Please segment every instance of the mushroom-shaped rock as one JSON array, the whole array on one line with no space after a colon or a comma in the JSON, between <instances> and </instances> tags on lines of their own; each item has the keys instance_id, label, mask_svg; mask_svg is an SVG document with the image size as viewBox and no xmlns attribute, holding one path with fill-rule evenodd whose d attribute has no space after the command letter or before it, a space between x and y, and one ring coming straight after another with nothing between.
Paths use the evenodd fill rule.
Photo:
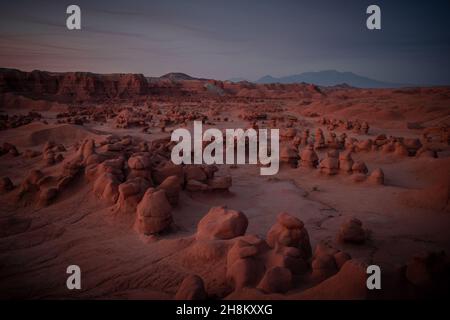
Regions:
<instances>
[{"instance_id":1,"label":"mushroom-shaped rock","mask_svg":"<svg viewBox=\"0 0 450 320\"><path fill-rule=\"evenodd\" d=\"M116 202L119 194L118 191L119 182L117 178L113 174L109 173L104 173L96 179L94 183L93 188L94 193L100 198L105 200L111 204Z\"/></svg>"},{"instance_id":2,"label":"mushroom-shaped rock","mask_svg":"<svg viewBox=\"0 0 450 320\"><path fill-rule=\"evenodd\" d=\"M136 227L139 232L147 235L161 232L167 229L173 221L171 211L171 206L167 198L164 190L157 190L153 188L149 188L145 193L137 207L137 214Z\"/></svg>"},{"instance_id":3,"label":"mushroom-shaped rock","mask_svg":"<svg viewBox=\"0 0 450 320\"><path fill-rule=\"evenodd\" d=\"M362 223L359 219L353 218L348 221L342 224L339 230L337 238L339 242L348 243L359 244L364 243L367 238L367 231L362 228Z\"/></svg>"},{"instance_id":4,"label":"mushroom-shaped rock","mask_svg":"<svg viewBox=\"0 0 450 320\"><path fill-rule=\"evenodd\" d=\"M421 143L420 139L414 138L405 138L403 142L403 143L407 149L412 151L412 155L413 154L422 147L422 143Z\"/></svg>"},{"instance_id":5,"label":"mushroom-shaped rock","mask_svg":"<svg viewBox=\"0 0 450 320\"><path fill-rule=\"evenodd\" d=\"M261 260L259 255L266 249L267 245L263 240L253 235L248 235L242 237L237 240L228 252L227 259L227 271L226 275L228 283L235 289L239 289L248 286L255 286L264 273L264 262Z\"/></svg>"},{"instance_id":6,"label":"mushroom-shaped rock","mask_svg":"<svg viewBox=\"0 0 450 320\"><path fill-rule=\"evenodd\" d=\"M374 141L374 144L378 146L384 145L387 141L387 138L385 134L381 134L377 136L376 137Z\"/></svg>"},{"instance_id":7,"label":"mushroom-shaped rock","mask_svg":"<svg viewBox=\"0 0 450 320\"><path fill-rule=\"evenodd\" d=\"M123 173L122 169L123 169L124 160L121 156L120 158L107 160L99 164L93 164L85 168L85 175L87 179L91 181L96 179L104 173L108 173L113 175L119 180L123 180Z\"/></svg>"},{"instance_id":8,"label":"mushroom-shaped rock","mask_svg":"<svg viewBox=\"0 0 450 320\"><path fill-rule=\"evenodd\" d=\"M133 170L142 170L146 169L150 167L150 161L148 157L141 155L132 155L128 160L128 167Z\"/></svg>"},{"instance_id":9,"label":"mushroom-shaped rock","mask_svg":"<svg viewBox=\"0 0 450 320\"><path fill-rule=\"evenodd\" d=\"M305 146L308 145L309 131L307 128L306 130L302 132L301 137L301 144Z\"/></svg>"},{"instance_id":10,"label":"mushroom-shaped rock","mask_svg":"<svg viewBox=\"0 0 450 320\"><path fill-rule=\"evenodd\" d=\"M175 296L175 300L204 300L207 298L207 294L205 288L202 278L196 275L187 275L183 280Z\"/></svg>"},{"instance_id":11,"label":"mushroom-shaped rock","mask_svg":"<svg viewBox=\"0 0 450 320\"><path fill-rule=\"evenodd\" d=\"M302 221L297 218L290 215L288 213L282 212L277 217L277 223L274 224L268 232L267 237L267 242L271 248L284 247L294 247L300 250L302 258L306 259L310 257L312 252L308 233Z\"/></svg>"},{"instance_id":12,"label":"mushroom-shaped rock","mask_svg":"<svg viewBox=\"0 0 450 320\"><path fill-rule=\"evenodd\" d=\"M368 179L371 182L375 184L383 185L384 183L384 172L379 168L377 168L371 173Z\"/></svg>"},{"instance_id":13,"label":"mushroom-shaped rock","mask_svg":"<svg viewBox=\"0 0 450 320\"><path fill-rule=\"evenodd\" d=\"M321 149L326 147L325 140L323 133L319 134L319 135L316 133L314 144L314 147L317 149Z\"/></svg>"},{"instance_id":14,"label":"mushroom-shaped rock","mask_svg":"<svg viewBox=\"0 0 450 320\"><path fill-rule=\"evenodd\" d=\"M329 175L334 175L338 173L339 169L339 163L338 159L333 157L328 156L320 162L319 166L320 172Z\"/></svg>"},{"instance_id":15,"label":"mushroom-shaped rock","mask_svg":"<svg viewBox=\"0 0 450 320\"><path fill-rule=\"evenodd\" d=\"M83 141L77 152L78 157L79 157L83 160L85 160L91 155L95 153L95 144L94 140L90 139L87 139Z\"/></svg>"},{"instance_id":16,"label":"mushroom-shaped rock","mask_svg":"<svg viewBox=\"0 0 450 320\"><path fill-rule=\"evenodd\" d=\"M404 157L408 156L409 154L408 150L402 142L396 142L394 151L395 155L399 156Z\"/></svg>"},{"instance_id":17,"label":"mushroom-shaped rock","mask_svg":"<svg viewBox=\"0 0 450 320\"><path fill-rule=\"evenodd\" d=\"M431 150L431 149L425 146L422 146L421 148L417 150L416 155L416 157L427 158L437 158L437 153L435 150Z\"/></svg>"},{"instance_id":18,"label":"mushroom-shaped rock","mask_svg":"<svg viewBox=\"0 0 450 320\"><path fill-rule=\"evenodd\" d=\"M245 235L236 240L234 244L228 252L227 259L227 268L230 268L238 259L242 259L254 257L261 253L267 246L264 241L258 237L254 235Z\"/></svg>"},{"instance_id":19,"label":"mushroom-shaped rock","mask_svg":"<svg viewBox=\"0 0 450 320\"><path fill-rule=\"evenodd\" d=\"M118 195L117 207L122 211L126 213L130 213L135 212L136 208L144 193L150 185L147 180L139 177L138 178L134 178L126 181L118 186L119 196Z\"/></svg>"},{"instance_id":20,"label":"mushroom-shaped rock","mask_svg":"<svg viewBox=\"0 0 450 320\"><path fill-rule=\"evenodd\" d=\"M351 156L351 152L347 151L343 151L339 156L339 166L340 170L346 173L351 173L354 162Z\"/></svg>"},{"instance_id":21,"label":"mushroom-shaped rock","mask_svg":"<svg viewBox=\"0 0 450 320\"><path fill-rule=\"evenodd\" d=\"M287 164L292 167L296 167L299 158L298 151L295 147L291 146L285 146L287 145L283 146L282 147L280 151L280 161L283 163Z\"/></svg>"},{"instance_id":22,"label":"mushroom-shaped rock","mask_svg":"<svg viewBox=\"0 0 450 320\"><path fill-rule=\"evenodd\" d=\"M367 134L368 134L368 132L370 127L368 123L369 122L364 121L362 124L361 129L362 133Z\"/></svg>"},{"instance_id":23,"label":"mushroom-shaped rock","mask_svg":"<svg viewBox=\"0 0 450 320\"><path fill-rule=\"evenodd\" d=\"M297 129L293 128L285 128L287 129L282 129L280 133L280 137L282 140L291 141L297 134Z\"/></svg>"},{"instance_id":24,"label":"mushroom-shaped rock","mask_svg":"<svg viewBox=\"0 0 450 320\"><path fill-rule=\"evenodd\" d=\"M297 248L293 247L278 247L277 249L271 250L267 253L266 258L266 267L278 266L289 269L293 274L302 274L308 271L309 267L307 261L304 257L301 250Z\"/></svg>"},{"instance_id":25,"label":"mushroom-shaped rock","mask_svg":"<svg viewBox=\"0 0 450 320\"><path fill-rule=\"evenodd\" d=\"M150 184L152 184L152 177L150 169L150 158L144 155L132 155L128 160L128 167L130 168L130 172L128 175L128 179L139 177L143 178L149 181Z\"/></svg>"},{"instance_id":26,"label":"mushroom-shaped rock","mask_svg":"<svg viewBox=\"0 0 450 320\"><path fill-rule=\"evenodd\" d=\"M196 238L209 240L220 239L224 240L233 238L244 235L248 225L248 219L242 212L229 209L226 206L212 207L207 214L201 219L198 225Z\"/></svg>"},{"instance_id":27,"label":"mushroom-shaped rock","mask_svg":"<svg viewBox=\"0 0 450 320\"><path fill-rule=\"evenodd\" d=\"M309 145L300 152L300 159L301 159L300 163L302 167L313 168L317 167L318 161L319 160L317 155L312 145Z\"/></svg>"},{"instance_id":28,"label":"mushroom-shaped rock","mask_svg":"<svg viewBox=\"0 0 450 320\"><path fill-rule=\"evenodd\" d=\"M356 144L356 150L359 151L371 151L372 149L372 140L370 139L365 140L361 141Z\"/></svg>"},{"instance_id":29,"label":"mushroom-shaped rock","mask_svg":"<svg viewBox=\"0 0 450 320\"><path fill-rule=\"evenodd\" d=\"M355 173L367 174L368 172L367 166L366 166L364 162L360 161L356 161L353 165L352 167L352 171Z\"/></svg>"},{"instance_id":30,"label":"mushroom-shaped rock","mask_svg":"<svg viewBox=\"0 0 450 320\"><path fill-rule=\"evenodd\" d=\"M382 153L386 154L394 151L395 149L395 144L392 142L386 142L386 143L382 145L381 150Z\"/></svg>"},{"instance_id":31,"label":"mushroom-shaped rock","mask_svg":"<svg viewBox=\"0 0 450 320\"><path fill-rule=\"evenodd\" d=\"M170 176L165 179L158 187L158 189L162 189L165 190L166 194L168 200L172 206L176 206L178 204L179 198L179 194L181 190L181 188L180 179L176 176Z\"/></svg>"}]
</instances>

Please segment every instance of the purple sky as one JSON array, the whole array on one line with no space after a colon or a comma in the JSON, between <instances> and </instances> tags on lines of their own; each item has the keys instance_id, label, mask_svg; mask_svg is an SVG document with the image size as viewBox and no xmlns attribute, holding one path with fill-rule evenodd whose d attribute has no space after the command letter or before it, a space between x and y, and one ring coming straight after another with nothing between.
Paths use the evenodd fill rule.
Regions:
<instances>
[{"instance_id":1,"label":"purple sky","mask_svg":"<svg viewBox=\"0 0 450 320\"><path fill-rule=\"evenodd\" d=\"M89 71L103 73L124 72L143 73L149 76L158 76L168 72L184 72L194 76L222 79L241 77L253 80L265 75L282 76L305 72L331 69L353 72L379 80L402 83L427 84L450 84L450 20L447 16L450 11L450 0L422 1L374 1L356 0L276 1L254 0L226 1L205 0L125 1L83 1L16 0L2 3L0 15L0 66L31 70L36 69L54 71ZM382 10L382 31L368 31L365 26L365 10L369 4L378 4ZM82 10L82 31L68 31L65 26L65 9L70 4L78 4Z\"/></svg>"}]
</instances>

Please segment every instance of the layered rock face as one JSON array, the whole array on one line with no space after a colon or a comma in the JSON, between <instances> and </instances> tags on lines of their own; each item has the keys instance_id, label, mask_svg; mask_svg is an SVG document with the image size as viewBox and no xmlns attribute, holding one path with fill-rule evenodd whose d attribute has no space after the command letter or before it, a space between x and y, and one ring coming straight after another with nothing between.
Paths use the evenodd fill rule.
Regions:
<instances>
[{"instance_id":1,"label":"layered rock face","mask_svg":"<svg viewBox=\"0 0 450 320\"><path fill-rule=\"evenodd\" d=\"M118 99L130 98L145 94L148 92L148 86L146 78L141 74L114 74L102 75L84 72L54 73L41 71L25 72L9 69L0 69L0 93L5 93L10 92L26 96L40 98L45 97L53 100L70 101L95 101L105 99Z\"/></svg>"}]
</instances>

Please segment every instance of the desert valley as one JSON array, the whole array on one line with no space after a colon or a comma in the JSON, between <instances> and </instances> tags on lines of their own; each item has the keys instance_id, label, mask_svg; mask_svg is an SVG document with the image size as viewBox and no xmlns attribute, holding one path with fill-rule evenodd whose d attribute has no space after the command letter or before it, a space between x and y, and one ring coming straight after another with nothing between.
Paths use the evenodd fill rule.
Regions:
<instances>
[{"instance_id":1,"label":"desert valley","mask_svg":"<svg viewBox=\"0 0 450 320\"><path fill-rule=\"evenodd\" d=\"M171 73L158 78L137 74L54 73L42 71L25 72L13 69L0 69L0 294L2 298L71 299L375 299L431 297L448 294L450 259L450 87L420 87L385 89L359 89L345 84L327 87L310 84L261 84L193 78L185 74ZM171 162L171 132L179 127L192 130L194 121L201 121L204 128L276 128L280 130L280 169L276 175L260 175L260 164L178 165ZM366 265L379 265L382 273L382 290L368 290L366 286ZM77 264L81 270L81 290L68 290L66 267Z\"/></svg>"}]
</instances>

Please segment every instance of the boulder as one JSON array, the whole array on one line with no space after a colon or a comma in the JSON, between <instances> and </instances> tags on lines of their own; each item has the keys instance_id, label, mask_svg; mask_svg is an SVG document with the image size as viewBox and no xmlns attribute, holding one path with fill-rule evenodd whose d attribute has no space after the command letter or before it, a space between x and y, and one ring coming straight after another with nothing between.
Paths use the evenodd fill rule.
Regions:
<instances>
[{"instance_id":1,"label":"boulder","mask_svg":"<svg viewBox=\"0 0 450 320\"><path fill-rule=\"evenodd\" d=\"M167 198L169 202L172 206L176 206L178 204L179 198L179 194L181 190L181 188L180 179L176 176L168 176L158 187L158 189L163 189L166 193Z\"/></svg>"},{"instance_id":2,"label":"boulder","mask_svg":"<svg viewBox=\"0 0 450 320\"><path fill-rule=\"evenodd\" d=\"M202 218L198 224L196 238L199 239L206 239L210 240L219 239L225 240L226 239L231 239L245 234L248 224L248 219L242 212L229 209L224 206L211 208L207 214Z\"/></svg>"},{"instance_id":3,"label":"boulder","mask_svg":"<svg viewBox=\"0 0 450 320\"><path fill-rule=\"evenodd\" d=\"M128 167L133 170L141 170L148 169L150 166L150 159L147 157L143 155L132 155L128 160Z\"/></svg>"},{"instance_id":4,"label":"boulder","mask_svg":"<svg viewBox=\"0 0 450 320\"><path fill-rule=\"evenodd\" d=\"M113 174L109 173L104 173L98 177L95 181L93 187L93 191L96 196L106 201L110 204L114 204L117 200L119 195L118 187L120 182Z\"/></svg>"},{"instance_id":5,"label":"boulder","mask_svg":"<svg viewBox=\"0 0 450 320\"><path fill-rule=\"evenodd\" d=\"M394 154L398 156L405 157L407 157L409 154L408 150L402 142L396 142L395 145L394 150Z\"/></svg>"},{"instance_id":6,"label":"boulder","mask_svg":"<svg viewBox=\"0 0 450 320\"><path fill-rule=\"evenodd\" d=\"M300 152L300 165L303 167L309 168L313 168L317 167L318 163L318 157L312 145L309 145Z\"/></svg>"},{"instance_id":7,"label":"boulder","mask_svg":"<svg viewBox=\"0 0 450 320\"><path fill-rule=\"evenodd\" d=\"M337 238L338 242L357 244L361 244L365 242L368 236L367 231L362 228L362 223L359 219L353 218L348 221L342 224L339 230Z\"/></svg>"},{"instance_id":8,"label":"boulder","mask_svg":"<svg viewBox=\"0 0 450 320\"><path fill-rule=\"evenodd\" d=\"M347 151L343 151L339 156L339 166L340 170L346 173L351 173L354 162L351 156L351 152Z\"/></svg>"},{"instance_id":9,"label":"boulder","mask_svg":"<svg viewBox=\"0 0 450 320\"><path fill-rule=\"evenodd\" d=\"M368 180L374 184L383 185L384 183L384 172L379 168L377 168L371 173L368 179Z\"/></svg>"},{"instance_id":10,"label":"boulder","mask_svg":"<svg viewBox=\"0 0 450 320\"><path fill-rule=\"evenodd\" d=\"M157 190L153 188L149 188L145 193L138 205L136 210L137 214L136 227L139 232L147 235L152 234L159 233L168 229L173 221L171 210L171 206L167 198L164 190Z\"/></svg>"},{"instance_id":11,"label":"boulder","mask_svg":"<svg viewBox=\"0 0 450 320\"><path fill-rule=\"evenodd\" d=\"M277 217L277 221L268 232L267 237L267 243L271 248L290 247L298 248L300 251L301 258L307 259L310 257L312 252L308 233L302 221L297 218L290 215L288 213L282 212Z\"/></svg>"},{"instance_id":12,"label":"boulder","mask_svg":"<svg viewBox=\"0 0 450 320\"><path fill-rule=\"evenodd\" d=\"M247 286L256 286L258 282L264 274L264 262L261 258L261 254L265 251L267 244L261 239L253 235L248 235L239 238L229 250L227 256L227 267L226 278L229 285L235 289L240 289Z\"/></svg>"},{"instance_id":13,"label":"boulder","mask_svg":"<svg viewBox=\"0 0 450 320\"><path fill-rule=\"evenodd\" d=\"M368 172L368 171L367 167L365 163L361 161L357 161L353 164L352 168L352 172L354 173L358 173L366 175Z\"/></svg>"},{"instance_id":14,"label":"boulder","mask_svg":"<svg viewBox=\"0 0 450 320\"><path fill-rule=\"evenodd\" d=\"M299 158L298 151L295 147L288 145L289 146L283 145L280 151L280 162L286 164L294 168L298 165L297 164Z\"/></svg>"},{"instance_id":15,"label":"boulder","mask_svg":"<svg viewBox=\"0 0 450 320\"><path fill-rule=\"evenodd\" d=\"M135 212L136 208L142 197L144 193L150 186L149 182L145 179L137 177L126 181L118 186L118 190L119 194L117 202L117 208L123 212L127 213L131 213Z\"/></svg>"},{"instance_id":16,"label":"boulder","mask_svg":"<svg viewBox=\"0 0 450 320\"><path fill-rule=\"evenodd\" d=\"M339 162L337 158L328 156L320 162L319 166L320 172L329 175L336 175L339 171Z\"/></svg>"}]
</instances>

